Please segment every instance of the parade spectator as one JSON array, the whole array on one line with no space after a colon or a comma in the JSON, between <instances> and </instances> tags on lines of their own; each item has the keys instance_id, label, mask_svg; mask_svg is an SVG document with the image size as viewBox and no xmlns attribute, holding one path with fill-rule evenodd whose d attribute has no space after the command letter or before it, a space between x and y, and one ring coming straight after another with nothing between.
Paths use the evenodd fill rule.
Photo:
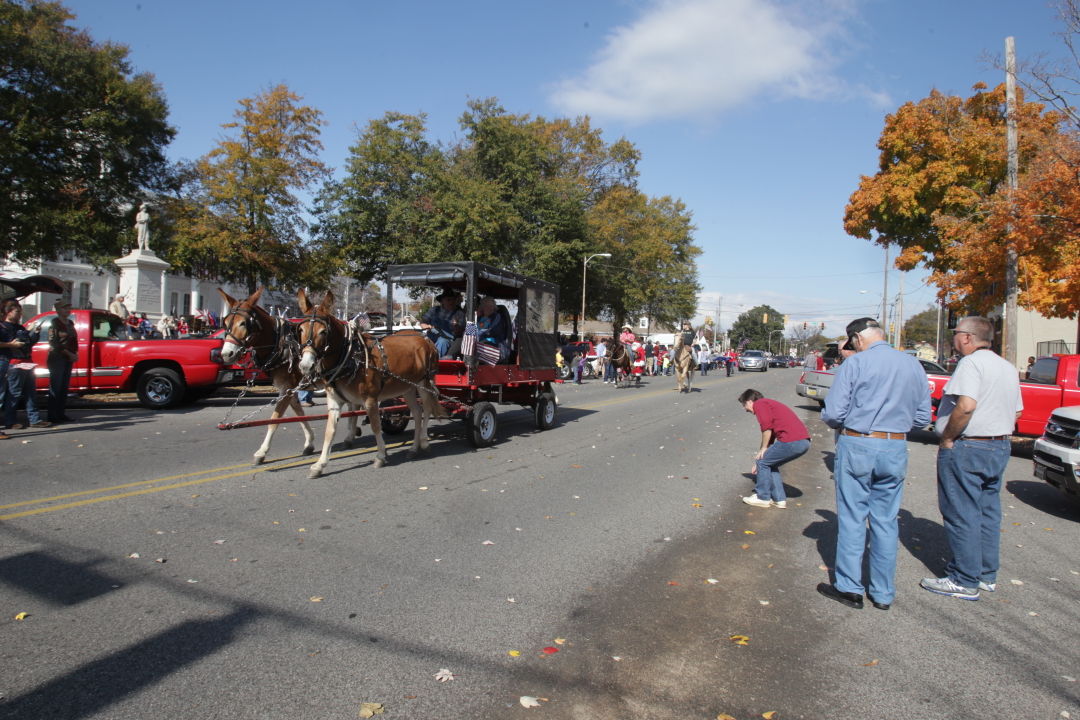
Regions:
<instances>
[{"instance_id":1,"label":"parade spectator","mask_svg":"<svg viewBox=\"0 0 1080 720\"><path fill-rule=\"evenodd\" d=\"M461 295L452 289L447 289L435 298L437 303L424 314L419 323L420 328L427 330L439 353L440 357L445 358L460 354L461 339L465 328L465 315L461 305Z\"/></svg>"},{"instance_id":2,"label":"parade spectator","mask_svg":"<svg viewBox=\"0 0 1080 720\"><path fill-rule=\"evenodd\" d=\"M0 408L6 408L12 402L8 388L10 367L14 353L22 349L25 343L17 338L17 331L13 323L7 319L12 316L12 306L18 306L17 301L9 300L0 305ZM0 440L10 439L9 435L0 429Z\"/></svg>"},{"instance_id":3,"label":"parade spectator","mask_svg":"<svg viewBox=\"0 0 1080 720\"><path fill-rule=\"evenodd\" d=\"M126 321L130 314L129 310L124 302L125 298L124 294L117 294L109 305L108 310L115 315Z\"/></svg>"},{"instance_id":4,"label":"parade spectator","mask_svg":"<svg viewBox=\"0 0 1080 720\"><path fill-rule=\"evenodd\" d=\"M167 314L162 316L162 317L157 324L157 329L163 339L172 339L176 337L176 320L171 314Z\"/></svg>"},{"instance_id":5,"label":"parade spectator","mask_svg":"<svg viewBox=\"0 0 1080 720\"><path fill-rule=\"evenodd\" d=\"M71 373L74 362L78 359L77 352L78 344L75 325L70 319L72 303L61 299L53 303L56 314L49 326L48 337L49 352L47 362L50 380L49 385L48 418L53 424L71 421L66 415L66 405Z\"/></svg>"},{"instance_id":6,"label":"parade spectator","mask_svg":"<svg viewBox=\"0 0 1080 720\"><path fill-rule=\"evenodd\" d=\"M883 330L875 319L863 317L849 323L845 332L857 353L839 366L820 418L828 425L839 430L834 465L838 527L834 582L818 584L818 592L849 607L862 608L864 587L862 568L868 521L870 534L868 598L877 609L888 610L895 597L895 573L898 538L897 519L907 463L906 433L914 427L924 427L930 422L930 396L925 374L917 359L888 346Z\"/></svg>"},{"instance_id":7,"label":"parade spectator","mask_svg":"<svg viewBox=\"0 0 1080 720\"><path fill-rule=\"evenodd\" d=\"M702 376L707 376L711 361L711 354L708 343L704 335L700 335L696 341L697 357L697 362Z\"/></svg>"},{"instance_id":8,"label":"parade spectator","mask_svg":"<svg viewBox=\"0 0 1080 720\"><path fill-rule=\"evenodd\" d=\"M596 376L602 378L604 383L608 382L606 378L607 352L607 346L603 338L597 337L594 346L594 350L596 357L594 368Z\"/></svg>"},{"instance_id":9,"label":"parade spectator","mask_svg":"<svg viewBox=\"0 0 1080 720\"><path fill-rule=\"evenodd\" d=\"M190 324L187 316L181 316L177 322L177 332L179 337L184 337L190 333Z\"/></svg>"},{"instance_id":10,"label":"parade spectator","mask_svg":"<svg viewBox=\"0 0 1080 720\"><path fill-rule=\"evenodd\" d=\"M752 413L757 419L762 433L760 446L754 457L754 465L750 471L757 476L756 493L742 498L744 503L758 507L786 509L786 497L780 472L780 466L805 454L810 447L810 436L804 424L788 406L778 401L766 398L758 390L748 389L739 395L738 400L746 412Z\"/></svg>"},{"instance_id":11,"label":"parade spectator","mask_svg":"<svg viewBox=\"0 0 1080 720\"><path fill-rule=\"evenodd\" d=\"M962 358L944 388L935 429L940 438L937 463L939 505L952 555L942 577L924 578L919 585L932 592L967 600L978 600L980 590L995 592L999 560L1001 512L1000 497L1002 478L1011 453L1010 436L1023 408L1018 375L1013 365L990 350L994 331L992 322L984 317L964 317L953 332L953 345Z\"/></svg>"},{"instance_id":12,"label":"parade spectator","mask_svg":"<svg viewBox=\"0 0 1080 720\"><path fill-rule=\"evenodd\" d=\"M152 337L154 332L153 326L148 319L145 313L139 313L139 317L137 329L139 333L144 339Z\"/></svg>"},{"instance_id":13,"label":"parade spectator","mask_svg":"<svg viewBox=\"0 0 1080 720\"><path fill-rule=\"evenodd\" d=\"M38 428L50 427L51 423L41 419L36 402L36 384L34 372L35 366L31 360L31 352L33 341L28 330L22 324L22 308L16 300L10 300L4 303L3 326L0 337L14 337L22 346L10 349L11 355L10 364L7 371L6 391L2 402L4 423L8 429L21 429L23 425L17 422L17 412L20 405L25 404L27 419L27 426Z\"/></svg>"},{"instance_id":14,"label":"parade spectator","mask_svg":"<svg viewBox=\"0 0 1080 720\"><path fill-rule=\"evenodd\" d=\"M1036 359L1034 356L1029 356L1027 360L1027 364L1025 372L1025 379L1030 379L1030 375L1035 363Z\"/></svg>"},{"instance_id":15,"label":"parade spectator","mask_svg":"<svg viewBox=\"0 0 1080 720\"><path fill-rule=\"evenodd\" d=\"M655 375L655 351L656 349L650 338L648 339L644 346L646 366L645 367L645 373L650 376Z\"/></svg>"}]
</instances>

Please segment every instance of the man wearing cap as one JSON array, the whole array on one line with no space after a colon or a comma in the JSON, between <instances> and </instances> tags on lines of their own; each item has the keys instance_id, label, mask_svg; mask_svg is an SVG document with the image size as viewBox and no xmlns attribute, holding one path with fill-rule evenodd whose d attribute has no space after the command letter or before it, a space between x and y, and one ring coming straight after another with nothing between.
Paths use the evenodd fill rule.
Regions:
<instances>
[{"instance_id":1,"label":"man wearing cap","mask_svg":"<svg viewBox=\"0 0 1080 720\"><path fill-rule=\"evenodd\" d=\"M887 611L895 598L895 572L898 538L898 514L907 463L906 433L913 428L927 426L931 419L930 393L926 375L917 359L887 345L882 327L873 318L860 318L847 325L846 333L856 353L839 365L821 415L826 424L839 430L834 464L838 525L834 584L820 583L818 592L852 608L862 608L864 590L875 607ZM869 587L863 584L862 567L868 519L870 532Z\"/></svg>"},{"instance_id":2,"label":"man wearing cap","mask_svg":"<svg viewBox=\"0 0 1080 720\"><path fill-rule=\"evenodd\" d=\"M54 424L70 421L66 414L66 402L73 363L77 360L77 338L75 325L70 319L72 303L59 298L53 305L57 315L50 324L48 334L48 342L49 348L47 360L49 375L48 420Z\"/></svg>"},{"instance_id":3,"label":"man wearing cap","mask_svg":"<svg viewBox=\"0 0 1080 720\"><path fill-rule=\"evenodd\" d=\"M430 308L421 319L420 328L428 330L441 358L450 357L457 353L465 325L464 311L460 307L461 295L452 289L447 289L435 298L439 304Z\"/></svg>"},{"instance_id":4,"label":"man wearing cap","mask_svg":"<svg viewBox=\"0 0 1080 720\"><path fill-rule=\"evenodd\" d=\"M989 349L993 338L993 324L984 317L962 318L954 331L953 345L962 357L944 389L935 430L940 437L937 464L939 506L953 557L946 566L946 574L939 578L924 578L919 585L931 592L967 600L978 600L980 591L995 592L998 567L1001 516L1000 499L1001 480L1011 453L1010 436L1023 407L1017 368Z\"/></svg>"}]
</instances>

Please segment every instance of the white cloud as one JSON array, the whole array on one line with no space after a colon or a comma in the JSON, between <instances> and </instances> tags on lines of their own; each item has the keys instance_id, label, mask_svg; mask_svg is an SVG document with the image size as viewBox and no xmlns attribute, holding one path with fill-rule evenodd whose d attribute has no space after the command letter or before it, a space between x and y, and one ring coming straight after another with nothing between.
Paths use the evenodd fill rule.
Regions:
<instances>
[{"instance_id":1,"label":"white cloud","mask_svg":"<svg viewBox=\"0 0 1080 720\"><path fill-rule=\"evenodd\" d=\"M641 122L664 118L713 116L765 94L781 97L815 98L835 94L844 84L831 72L834 62L828 46L844 36L843 21L852 16L852 0L836 0L816 4L817 16L794 3L775 0L657 0L635 23L613 30L593 64L578 77L562 82L552 93L553 102L568 113Z\"/></svg>"}]
</instances>

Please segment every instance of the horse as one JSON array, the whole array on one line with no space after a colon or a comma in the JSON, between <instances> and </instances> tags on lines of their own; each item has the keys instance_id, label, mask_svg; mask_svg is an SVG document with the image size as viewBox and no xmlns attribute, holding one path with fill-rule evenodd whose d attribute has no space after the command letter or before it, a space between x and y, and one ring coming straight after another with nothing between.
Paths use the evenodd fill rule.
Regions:
<instances>
[{"instance_id":1,"label":"horse","mask_svg":"<svg viewBox=\"0 0 1080 720\"><path fill-rule=\"evenodd\" d=\"M681 334L677 336L673 352L674 356L672 363L677 381L679 393L690 393L695 367L692 346L685 343Z\"/></svg>"},{"instance_id":2,"label":"horse","mask_svg":"<svg viewBox=\"0 0 1080 720\"><path fill-rule=\"evenodd\" d=\"M299 358L296 325L282 318L274 318L258 304L263 288L257 290L244 300L237 300L218 288L219 292L229 307L229 313L221 320L225 333L222 358L225 363L235 363L247 352L251 352L254 365L268 376L279 395L270 418L274 420L284 415L290 407L297 416L305 415L294 390L304 380L298 364ZM279 424L269 423L263 442L254 454L253 464L258 465L264 462ZM304 434L303 456L314 453L314 435L307 421L299 422ZM353 415L350 419L350 431L346 442L349 446L356 433L356 419Z\"/></svg>"},{"instance_id":3,"label":"horse","mask_svg":"<svg viewBox=\"0 0 1080 720\"><path fill-rule=\"evenodd\" d=\"M623 379L629 385L632 368L632 361L628 352L624 344L618 341L613 341L611 345L611 349L608 354L608 362L615 367L615 386L619 387ZM640 376L637 376L637 385L640 386L641 382Z\"/></svg>"},{"instance_id":4,"label":"horse","mask_svg":"<svg viewBox=\"0 0 1080 720\"><path fill-rule=\"evenodd\" d=\"M436 400L437 394L433 380L438 364L438 352L433 343L418 331L407 330L378 339L367 333L362 333L332 315L334 295L328 291L319 306L314 306L302 289L298 294L299 307L306 318L299 324L300 372L320 380L327 386L328 417L321 456L309 471L309 478L320 477L329 459L329 452L342 404L363 405L376 440L377 450L374 467L382 468L387 460L379 408L380 400L402 397L409 408L414 425L414 441L408 456L412 457L428 449L427 425L429 416L446 418L446 412Z\"/></svg>"}]
</instances>

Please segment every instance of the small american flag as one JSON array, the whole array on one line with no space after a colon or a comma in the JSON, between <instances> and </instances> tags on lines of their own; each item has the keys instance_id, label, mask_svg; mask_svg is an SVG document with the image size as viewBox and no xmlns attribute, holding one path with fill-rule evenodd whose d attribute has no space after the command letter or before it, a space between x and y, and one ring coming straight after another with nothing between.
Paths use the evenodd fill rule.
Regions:
<instances>
[{"instance_id":1,"label":"small american flag","mask_svg":"<svg viewBox=\"0 0 1080 720\"><path fill-rule=\"evenodd\" d=\"M500 356L500 349L496 346L482 342L481 341L476 348L477 359L482 363L490 365L494 365L498 363Z\"/></svg>"},{"instance_id":2,"label":"small american flag","mask_svg":"<svg viewBox=\"0 0 1080 720\"><path fill-rule=\"evenodd\" d=\"M464 356L471 356L474 354L477 341L477 337L478 331L475 323L471 322L467 322L465 328L464 335L462 340L461 351Z\"/></svg>"}]
</instances>

